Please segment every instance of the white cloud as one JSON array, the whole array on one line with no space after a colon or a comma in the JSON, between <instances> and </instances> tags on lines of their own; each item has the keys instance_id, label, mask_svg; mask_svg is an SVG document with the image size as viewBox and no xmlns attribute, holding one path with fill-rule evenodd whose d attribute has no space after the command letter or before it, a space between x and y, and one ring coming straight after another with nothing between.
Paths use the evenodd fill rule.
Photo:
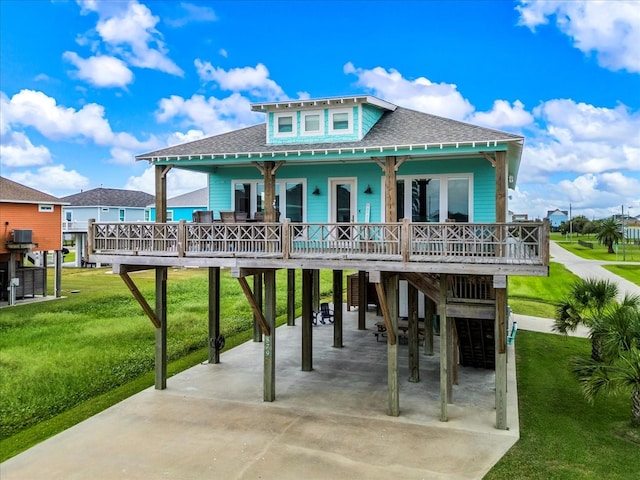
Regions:
<instances>
[{"instance_id":1,"label":"white cloud","mask_svg":"<svg viewBox=\"0 0 640 480\"><path fill-rule=\"evenodd\" d=\"M350 62L344 65L344 73L357 75L358 79L355 85L371 90L373 94L391 102L408 108L446 117L461 120L465 118L473 112L474 108L469 101L462 96L455 84L434 83L423 76L411 81L404 78L401 73L394 69L388 71L381 67L376 67L371 70L357 68Z\"/></svg>"},{"instance_id":2,"label":"white cloud","mask_svg":"<svg viewBox=\"0 0 640 480\"><path fill-rule=\"evenodd\" d=\"M476 112L469 116L469 122L487 127L499 129L506 128L520 128L525 127L533 123L534 119L532 115L524 109L524 105L518 99L511 105L508 101L502 100L496 100L493 105L491 111L487 112Z\"/></svg>"},{"instance_id":3,"label":"white cloud","mask_svg":"<svg viewBox=\"0 0 640 480\"><path fill-rule=\"evenodd\" d=\"M595 52L600 66L613 70L625 69L630 72L640 73L640 8L637 1L611 1L579 0L564 2L540 0L522 0L516 9L520 14L519 24L529 27L533 32L537 26L548 24L550 17L555 17L555 23L559 30L572 39L576 48L587 54Z\"/></svg>"},{"instance_id":4,"label":"white cloud","mask_svg":"<svg viewBox=\"0 0 640 480\"><path fill-rule=\"evenodd\" d=\"M174 27L181 27L190 23L201 22L213 22L218 20L214 10L210 7L206 7L184 2L182 2L181 7L185 12L182 17L174 19L164 19L165 23Z\"/></svg>"},{"instance_id":5,"label":"white cloud","mask_svg":"<svg viewBox=\"0 0 640 480\"><path fill-rule=\"evenodd\" d=\"M16 94L10 100L3 94L2 101L2 128L4 129L11 125L20 125L26 127L33 127L46 137L53 140L70 139L89 139L98 145L131 148L142 148L157 144L157 140L153 136L146 142L139 141L128 132L114 133L105 115L104 107L94 103L87 104L79 110L58 105L55 99L39 91L25 89Z\"/></svg>"},{"instance_id":6,"label":"white cloud","mask_svg":"<svg viewBox=\"0 0 640 480\"><path fill-rule=\"evenodd\" d=\"M94 2L86 1L80 2L82 13L98 12L99 18L96 27L96 31L102 40L109 48L112 55L120 56L132 66L153 69L174 75L183 76L183 70L169 58L167 49L161 34L155 27L159 21L159 17L153 15L148 7L134 0L127 3L119 2Z\"/></svg>"},{"instance_id":7,"label":"white cloud","mask_svg":"<svg viewBox=\"0 0 640 480\"><path fill-rule=\"evenodd\" d=\"M175 132L168 136L167 141L167 146L172 146L176 145L190 142L198 140L203 138L207 135L201 130L190 129L186 132Z\"/></svg>"},{"instance_id":8,"label":"white cloud","mask_svg":"<svg viewBox=\"0 0 640 480\"><path fill-rule=\"evenodd\" d=\"M102 55L90 57L86 59L80 58L76 52L66 51L62 58L74 65L78 70L72 73L76 77L87 81L91 84L98 87L117 87L124 88L133 81L133 73L122 60L111 56Z\"/></svg>"},{"instance_id":9,"label":"white cloud","mask_svg":"<svg viewBox=\"0 0 640 480\"><path fill-rule=\"evenodd\" d=\"M558 99L545 102L534 109L534 115L544 126L544 130L532 131L532 135L528 137L523 156L523 167L521 173L530 178L540 179L550 173L563 171L584 174L590 173L595 174L623 170L640 173L640 112L631 112L623 104L612 109L579 103L566 99Z\"/></svg>"},{"instance_id":10,"label":"white cloud","mask_svg":"<svg viewBox=\"0 0 640 480\"><path fill-rule=\"evenodd\" d=\"M157 121L164 122L177 118L186 126L194 126L202 130L208 135L217 134L259 123L264 121L264 115L250 111L250 101L237 93L235 93L226 98L220 99L213 97L206 98L201 95L194 95L189 99L174 95L168 98L161 99L156 116Z\"/></svg>"},{"instance_id":11,"label":"white cloud","mask_svg":"<svg viewBox=\"0 0 640 480\"><path fill-rule=\"evenodd\" d=\"M199 189L207 186L207 175L195 172L174 168L167 174L167 191L169 197L173 197ZM155 174L154 167L150 166L139 176L133 176L129 178L124 188L143 191L151 194L155 194Z\"/></svg>"},{"instance_id":12,"label":"white cloud","mask_svg":"<svg viewBox=\"0 0 640 480\"><path fill-rule=\"evenodd\" d=\"M24 134L20 132L6 132L2 137L0 144L0 163L6 167L28 167L47 164L51 162L51 154L48 148L44 146L34 146L28 137Z\"/></svg>"},{"instance_id":13,"label":"white cloud","mask_svg":"<svg viewBox=\"0 0 640 480\"><path fill-rule=\"evenodd\" d=\"M276 100L285 99L286 95L280 86L275 82L269 78L269 70L262 64L258 64L255 68L251 67L234 68L227 71L223 69L215 67L209 62L204 62L197 58L194 63L198 74L201 80L206 82L211 81L216 82L222 89L234 92L246 92L255 97L267 98L271 100Z\"/></svg>"},{"instance_id":14,"label":"white cloud","mask_svg":"<svg viewBox=\"0 0 640 480\"><path fill-rule=\"evenodd\" d=\"M90 183L89 179L80 174L75 170L67 170L64 165L58 165L54 166L45 166L34 172L28 170L14 173L8 176L12 180L38 190L59 196L64 196L88 187ZM55 194L50 192L56 192Z\"/></svg>"}]
</instances>

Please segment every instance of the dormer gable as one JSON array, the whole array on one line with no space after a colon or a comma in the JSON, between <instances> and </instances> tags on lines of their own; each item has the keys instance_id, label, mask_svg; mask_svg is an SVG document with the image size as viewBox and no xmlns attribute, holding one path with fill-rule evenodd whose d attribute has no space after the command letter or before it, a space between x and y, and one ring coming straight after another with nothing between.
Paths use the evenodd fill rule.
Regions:
<instances>
[{"instance_id":1,"label":"dormer gable","mask_svg":"<svg viewBox=\"0 0 640 480\"><path fill-rule=\"evenodd\" d=\"M252 111L266 112L266 145L324 143L360 141L382 116L387 111L394 111L397 107L390 103L372 96L350 96L339 97L251 104Z\"/></svg>"}]
</instances>

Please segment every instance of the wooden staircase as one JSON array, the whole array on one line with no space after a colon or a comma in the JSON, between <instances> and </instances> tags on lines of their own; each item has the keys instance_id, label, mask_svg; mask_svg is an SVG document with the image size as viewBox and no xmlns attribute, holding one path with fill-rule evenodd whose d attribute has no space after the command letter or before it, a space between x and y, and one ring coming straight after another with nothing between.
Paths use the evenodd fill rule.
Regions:
<instances>
[{"instance_id":1,"label":"wooden staircase","mask_svg":"<svg viewBox=\"0 0 640 480\"><path fill-rule=\"evenodd\" d=\"M479 368L491 369L495 369L495 330L494 328L495 320L491 319L456 318L455 322L458 339L460 362L461 366L467 366Z\"/></svg>"}]
</instances>

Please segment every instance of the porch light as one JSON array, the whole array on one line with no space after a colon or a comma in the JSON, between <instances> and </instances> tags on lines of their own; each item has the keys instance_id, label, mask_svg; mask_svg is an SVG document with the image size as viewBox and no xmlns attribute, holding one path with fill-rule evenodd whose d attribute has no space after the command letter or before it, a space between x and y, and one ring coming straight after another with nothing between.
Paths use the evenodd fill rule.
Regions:
<instances>
[{"instance_id":1,"label":"porch light","mask_svg":"<svg viewBox=\"0 0 640 480\"><path fill-rule=\"evenodd\" d=\"M364 189L364 194L365 194L369 195L373 193L372 189L370 185L369 184L365 190Z\"/></svg>"},{"instance_id":2,"label":"porch light","mask_svg":"<svg viewBox=\"0 0 640 480\"><path fill-rule=\"evenodd\" d=\"M313 195L320 195L321 192L320 191L317 185L314 190L312 192Z\"/></svg>"}]
</instances>

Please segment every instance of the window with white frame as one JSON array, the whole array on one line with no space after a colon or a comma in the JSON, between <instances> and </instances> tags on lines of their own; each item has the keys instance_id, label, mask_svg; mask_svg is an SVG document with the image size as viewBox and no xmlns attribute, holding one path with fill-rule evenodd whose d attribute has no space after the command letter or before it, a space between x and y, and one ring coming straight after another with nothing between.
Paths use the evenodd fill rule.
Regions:
<instances>
[{"instance_id":1,"label":"window with white frame","mask_svg":"<svg viewBox=\"0 0 640 480\"><path fill-rule=\"evenodd\" d=\"M330 111L329 134L345 134L353 132L353 109L336 109Z\"/></svg>"},{"instance_id":2,"label":"window with white frame","mask_svg":"<svg viewBox=\"0 0 640 480\"><path fill-rule=\"evenodd\" d=\"M294 113L281 113L274 115L274 137L291 137L297 135L297 127L296 118Z\"/></svg>"},{"instance_id":3,"label":"window with white frame","mask_svg":"<svg viewBox=\"0 0 640 480\"><path fill-rule=\"evenodd\" d=\"M38 211L41 212L50 213L54 212L54 207L53 205L43 204L39 204L38 207Z\"/></svg>"},{"instance_id":4,"label":"window with white frame","mask_svg":"<svg viewBox=\"0 0 640 480\"><path fill-rule=\"evenodd\" d=\"M120 222L124 222L125 220L125 209L119 209L119 220Z\"/></svg>"},{"instance_id":5,"label":"window with white frame","mask_svg":"<svg viewBox=\"0 0 640 480\"><path fill-rule=\"evenodd\" d=\"M300 222L304 221L304 206L305 202L304 198L305 184L304 180L290 179L277 181L275 187L275 208L280 214L279 222L288 217L292 222ZM233 198L233 207L235 211L246 212L249 218L254 218L256 212L262 213L265 209L265 204L264 183L260 181L246 181L239 180L232 182Z\"/></svg>"},{"instance_id":6,"label":"window with white frame","mask_svg":"<svg viewBox=\"0 0 640 480\"><path fill-rule=\"evenodd\" d=\"M166 213L166 222L173 222L174 220L174 214L173 210L167 210Z\"/></svg>"},{"instance_id":7,"label":"window with white frame","mask_svg":"<svg viewBox=\"0 0 640 480\"><path fill-rule=\"evenodd\" d=\"M454 220L458 222L467 222L472 221L472 177L468 174L458 174L454 175L414 176L399 178L397 182L397 191L398 219L407 218L414 222L443 222L447 220Z\"/></svg>"},{"instance_id":8,"label":"window with white frame","mask_svg":"<svg viewBox=\"0 0 640 480\"><path fill-rule=\"evenodd\" d=\"M324 135L324 130L323 111L310 111L308 112L302 112L301 124L302 134L307 136L314 135Z\"/></svg>"}]
</instances>

